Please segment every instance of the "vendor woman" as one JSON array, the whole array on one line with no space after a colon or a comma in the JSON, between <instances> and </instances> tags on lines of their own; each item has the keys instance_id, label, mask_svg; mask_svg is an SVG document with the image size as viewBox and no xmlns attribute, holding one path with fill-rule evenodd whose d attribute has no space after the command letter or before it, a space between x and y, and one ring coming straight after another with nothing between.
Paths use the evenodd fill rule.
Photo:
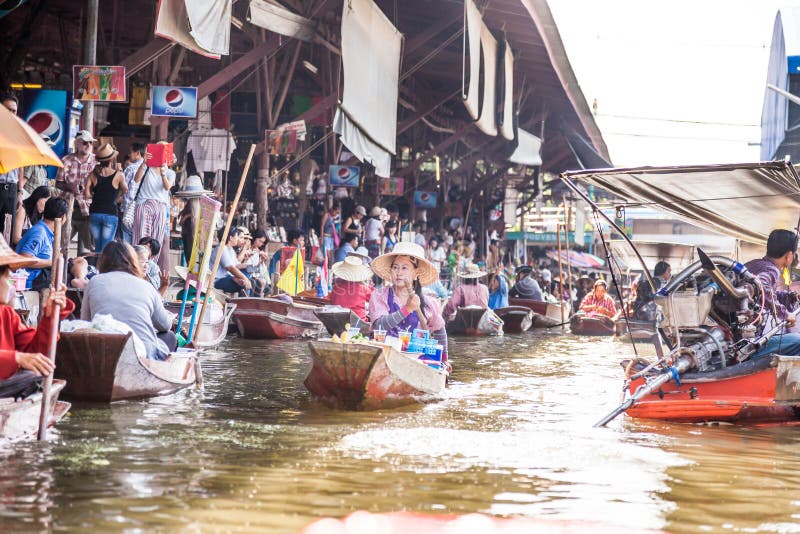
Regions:
<instances>
[{"instance_id":1,"label":"vendor woman","mask_svg":"<svg viewBox=\"0 0 800 534\"><path fill-rule=\"evenodd\" d=\"M387 330L387 336L397 336L400 331L419 329L427 330L444 348L442 360L447 360L448 347L444 321L437 301L430 297L422 295L422 287L432 284L438 279L438 273L435 268L426 258L422 246L408 242L401 242L396 244L392 252L384 254L373 260L372 267L375 274L386 282L392 283L391 287L385 286L375 290L372 294L369 305L369 316L373 329Z\"/></svg>"},{"instance_id":2,"label":"vendor woman","mask_svg":"<svg viewBox=\"0 0 800 534\"><path fill-rule=\"evenodd\" d=\"M594 285L593 291L585 296L580 305L580 310L590 316L603 316L613 318L617 312L613 298L607 294L607 283L603 279L598 279Z\"/></svg>"},{"instance_id":3,"label":"vendor woman","mask_svg":"<svg viewBox=\"0 0 800 534\"><path fill-rule=\"evenodd\" d=\"M36 329L23 324L12 306L16 293L10 276L12 270L28 266L36 262L36 258L24 257L13 252L0 234L0 397L24 397L36 392L42 376L47 376L54 370L54 364L43 354L48 351L51 333L54 326L52 311L55 304L61 306L60 315L63 320L74 310L74 303L66 297L66 287L62 285L57 291L51 291L44 306L43 317Z\"/></svg>"}]
</instances>

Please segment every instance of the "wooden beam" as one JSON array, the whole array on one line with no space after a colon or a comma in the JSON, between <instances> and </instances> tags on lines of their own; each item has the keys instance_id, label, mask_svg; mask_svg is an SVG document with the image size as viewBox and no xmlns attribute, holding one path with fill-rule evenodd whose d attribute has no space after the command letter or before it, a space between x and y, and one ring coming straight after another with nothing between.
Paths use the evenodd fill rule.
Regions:
<instances>
[{"instance_id":1,"label":"wooden beam","mask_svg":"<svg viewBox=\"0 0 800 534\"><path fill-rule=\"evenodd\" d=\"M444 97L438 99L418 112L413 116L398 125L396 134L399 135L406 131L420 120L434 111L462 91L459 87L456 91Z\"/></svg>"},{"instance_id":2,"label":"wooden beam","mask_svg":"<svg viewBox=\"0 0 800 534\"><path fill-rule=\"evenodd\" d=\"M177 45L177 43L158 37L156 37L144 46L138 49L119 63L126 68L126 79L131 77L149 65Z\"/></svg>"},{"instance_id":3,"label":"wooden beam","mask_svg":"<svg viewBox=\"0 0 800 534\"><path fill-rule=\"evenodd\" d=\"M429 150L419 157L410 163L408 167L403 168L397 171L396 175L399 177L404 177L414 172L426 161L436 154L443 151L457 143L460 140L468 133L469 129L465 127L460 130Z\"/></svg>"}]
</instances>

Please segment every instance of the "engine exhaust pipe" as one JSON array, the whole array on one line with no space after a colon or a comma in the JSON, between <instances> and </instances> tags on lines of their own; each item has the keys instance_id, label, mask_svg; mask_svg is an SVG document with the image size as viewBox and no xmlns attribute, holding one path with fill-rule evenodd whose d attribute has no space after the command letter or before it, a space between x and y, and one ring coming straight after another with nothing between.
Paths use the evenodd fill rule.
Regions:
<instances>
[{"instance_id":1,"label":"engine exhaust pipe","mask_svg":"<svg viewBox=\"0 0 800 534\"><path fill-rule=\"evenodd\" d=\"M746 288L742 287L738 288L733 286L730 281L717 267L711 258L698 248L697 252L703 269L719 287L725 293L736 298L746 298L750 296Z\"/></svg>"}]
</instances>

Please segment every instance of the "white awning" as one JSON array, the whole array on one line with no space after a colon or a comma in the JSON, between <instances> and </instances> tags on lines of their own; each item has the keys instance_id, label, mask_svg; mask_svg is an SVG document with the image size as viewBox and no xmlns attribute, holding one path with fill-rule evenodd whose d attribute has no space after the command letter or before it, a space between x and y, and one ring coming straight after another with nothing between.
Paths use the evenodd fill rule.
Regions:
<instances>
[{"instance_id":1,"label":"white awning","mask_svg":"<svg viewBox=\"0 0 800 534\"><path fill-rule=\"evenodd\" d=\"M782 161L775 162L675 167L649 167L572 172L566 173L566 177L599 187L628 202L646 205L707 229L750 243L764 245L772 229L796 229L800 215L800 180L792 165Z\"/></svg>"},{"instance_id":2,"label":"white awning","mask_svg":"<svg viewBox=\"0 0 800 534\"><path fill-rule=\"evenodd\" d=\"M250 23L273 32L307 42L313 41L315 34L315 26L313 21L294 13L283 7L269 3L264 0L250 0L247 19Z\"/></svg>"},{"instance_id":3,"label":"white awning","mask_svg":"<svg viewBox=\"0 0 800 534\"><path fill-rule=\"evenodd\" d=\"M189 50L204 56L219 59L222 52L208 49L199 43L193 34L196 33L205 42L203 35L207 33L200 25L196 28L190 25L190 18L186 0L159 0L154 34L158 36L171 40ZM224 29L220 29L220 32L226 32L227 37L224 54L228 54L228 47L230 27L230 0L223 0L223 4L227 4L227 21ZM198 21L207 20L202 14L206 0L198 2L201 6L196 6L193 0L191 11ZM220 22L212 20L211 32L217 32Z\"/></svg>"},{"instance_id":4,"label":"white awning","mask_svg":"<svg viewBox=\"0 0 800 534\"><path fill-rule=\"evenodd\" d=\"M541 153L541 147L542 143L540 139L534 135L520 128L517 130L518 140L518 145L516 149L509 158L509 161L513 163L531 166L538 166L542 164Z\"/></svg>"},{"instance_id":5,"label":"white awning","mask_svg":"<svg viewBox=\"0 0 800 534\"><path fill-rule=\"evenodd\" d=\"M503 94L501 95L503 99L502 115L500 118L500 134L507 140L512 141L515 139L514 124L514 57L507 39L504 43L504 50L502 67L503 71Z\"/></svg>"},{"instance_id":6,"label":"white awning","mask_svg":"<svg viewBox=\"0 0 800 534\"><path fill-rule=\"evenodd\" d=\"M340 134L342 142L359 160L373 163L377 176L390 177L391 157L396 150L397 108L400 59L402 46L402 35L371 0L347 0L343 5L342 28L342 57L344 76L343 102L337 108L333 126L335 132Z\"/></svg>"}]
</instances>

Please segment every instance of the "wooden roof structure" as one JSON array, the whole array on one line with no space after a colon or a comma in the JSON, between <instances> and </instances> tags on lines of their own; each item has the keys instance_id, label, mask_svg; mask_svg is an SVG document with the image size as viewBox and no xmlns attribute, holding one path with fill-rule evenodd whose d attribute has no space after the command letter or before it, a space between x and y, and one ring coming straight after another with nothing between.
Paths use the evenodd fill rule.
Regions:
<instances>
[{"instance_id":1,"label":"wooden roof structure","mask_svg":"<svg viewBox=\"0 0 800 534\"><path fill-rule=\"evenodd\" d=\"M110 0L101 3L97 44L97 64L125 64L129 77L155 83L198 86L201 97L218 89L247 89L259 92L259 128L268 128L296 118L287 114L287 96L299 92L318 101L298 118L312 119L334 108L339 97L339 30L343 0L268 0L315 21L317 32L313 44L267 32L246 22L248 0L234 0L230 55L218 60L201 57L153 34L157 1L149 0ZM437 154L445 160L445 174L470 175L470 184L478 187L493 183L502 176L505 183L528 180L525 173L506 173L513 166L507 161L508 149L505 140L484 135L466 118L461 100L464 5L463 0L375 0L387 16L405 36L398 111L398 146L410 147L411 160L397 171L402 177L417 173L423 164ZM514 53L518 124L543 139L541 171L556 173L571 169L610 165L608 151L573 72L546 0L477 0L485 22L495 35L506 36ZM0 72L0 87L12 82L39 82L47 88L68 89L71 84L71 65L80 64L86 3L74 0L32 0L0 20L5 39ZM304 60L319 68L316 74L303 66Z\"/></svg>"}]
</instances>

